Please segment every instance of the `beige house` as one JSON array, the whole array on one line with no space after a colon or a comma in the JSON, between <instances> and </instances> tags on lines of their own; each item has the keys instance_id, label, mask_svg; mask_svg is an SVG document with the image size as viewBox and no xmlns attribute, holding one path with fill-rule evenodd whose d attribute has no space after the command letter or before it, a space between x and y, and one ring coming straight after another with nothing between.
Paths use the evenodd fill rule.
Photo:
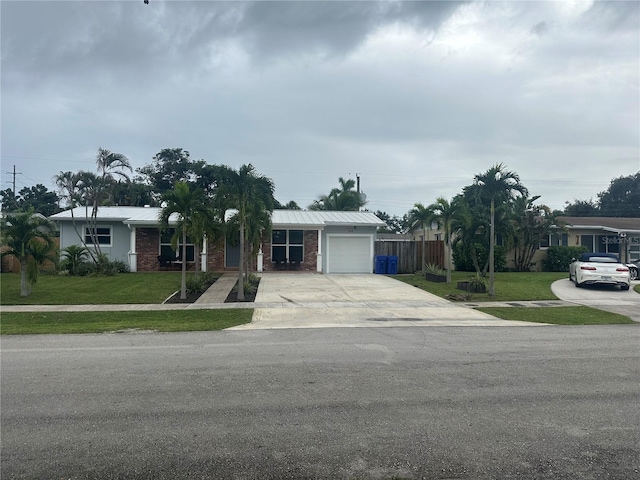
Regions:
<instances>
[{"instance_id":1,"label":"beige house","mask_svg":"<svg viewBox=\"0 0 640 480\"><path fill-rule=\"evenodd\" d=\"M547 258L547 250L549 246L583 246L593 252L617 253L623 262L628 262L640 259L640 218L596 217L576 217L564 216L560 218L564 225L563 231L549 235L547 239L541 243L533 258L536 271L543 271L543 261ZM427 240L443 239L443 232L434 224L431 229L427 229ZM415 229L410 233L415 240L421 240L423 233L422 229ZM514 252L507 253L507 267L513 267Z\"/></svg>"},{"instance_id":2,"label":"beige house","mask_svg":"<svg viewBox=\"0 0 640 480\"><path fill-rule=\"evenodd\" d=\"M613 253L618 254L623 262L640 259L640 218L594 217L570 217L559 217L566 223L567 239L567 246L585 246L589 251Z\"/></svg>"}]
</instances>

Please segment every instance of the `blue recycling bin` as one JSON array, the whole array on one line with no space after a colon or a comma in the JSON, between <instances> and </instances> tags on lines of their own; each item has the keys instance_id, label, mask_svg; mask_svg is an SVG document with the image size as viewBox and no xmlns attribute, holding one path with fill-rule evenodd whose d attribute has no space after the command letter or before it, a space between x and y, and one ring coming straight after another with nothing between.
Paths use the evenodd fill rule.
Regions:
<instances>
[{"instance_id":1,"label":"blue recycling bin","mask_svg":"<svg viewBox=\"0 0 640 480\"><path fill-rule=\"evenodd\" d=\"M387 274L390 274L394 275L398 273L398 256L388 256L387 259Z\"/></svg>"},{"instance_id":2,"label":"blue recycling bin","mask_svg":"<svg viewBox=\"0 0 640 480\"><path fill-rule=\"evenodd\" d=\"M387 256L379 255L375 257L375 273L378 274L386 274L387 272Z\"/></svg>"}]
</instances>

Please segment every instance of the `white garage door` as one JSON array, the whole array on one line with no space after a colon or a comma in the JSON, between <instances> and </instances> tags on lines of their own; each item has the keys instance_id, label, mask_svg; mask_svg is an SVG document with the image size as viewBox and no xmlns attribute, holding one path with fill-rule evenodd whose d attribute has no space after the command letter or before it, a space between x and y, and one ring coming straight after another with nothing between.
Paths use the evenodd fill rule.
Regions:
<instances>
[{"instance_id":1,"label":"white garage door","mask_svg":"<svg viewBox=\"0 0 640 480\"><path fill-rule=\"evenodd\" d=\"M327 257L327 273L372 273L373 269L373 237L369 235L363 236L345 236L338 235L334 236L328 236Z\"/></svg>"}]
</instances>

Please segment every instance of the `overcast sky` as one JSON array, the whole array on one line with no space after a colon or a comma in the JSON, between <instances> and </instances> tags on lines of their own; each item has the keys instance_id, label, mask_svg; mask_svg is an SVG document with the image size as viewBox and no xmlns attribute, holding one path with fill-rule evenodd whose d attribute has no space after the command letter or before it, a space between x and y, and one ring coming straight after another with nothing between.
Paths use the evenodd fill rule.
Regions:
<instances>
[{"instance_id":1,"label":"overcast sky","mask_svg":"<svg viewBox=\"0 0 640 480\"><path fill-rule=\"evenodd\" d=\"M517 173L532 195L543 195L539 202L561 210L567 200L595 198L614 178L640 172L640 11L638 2L540 1L512 2L287 2L141 1L1 1L2 104L1 115L2 190L10 187L16 166L16 189L41 183L54 190L53 176L60 171L94 170L98 146L127 155L134 167L142 167L162 148L179 147L189 151L192 158L236 167L249 162L276 183L276 198L283 203L293 200L303 207L338 184L338 177L353 178L358 174L370 208L402 216L417 202L430 204L440 195L450 199L477 175L500 161Z\"/></svg>"}]
</instances>

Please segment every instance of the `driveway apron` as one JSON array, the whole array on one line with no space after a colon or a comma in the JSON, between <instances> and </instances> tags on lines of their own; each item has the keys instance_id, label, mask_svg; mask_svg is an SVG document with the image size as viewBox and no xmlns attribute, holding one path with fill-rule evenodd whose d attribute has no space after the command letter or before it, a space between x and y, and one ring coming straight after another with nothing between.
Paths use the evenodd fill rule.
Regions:
<instances>
[{"instance_id":1,"label":"driveway apron","mask_svg":"<svg viewBox=\"0 0 640 480\"><path fill-rule=\"evenodd\" d=\"M455 304L405 283L383 275L363 274L266 273L262 275L254 306L252 323L231 328L235 330L289 328L367 327L426 326L535 326L540 324L502 320L481 312Z\"/></svg>"},{"instance_id":2,"label":"driveway apron","mask_svg":"<svg viewBox=\"0 0 640 480\"><path fill-rule=\"evenodd\" d=\"M552 292L559 298L565 301L627 316L636 322L640 322L640 295L633 290L634 286L640 283L640 281L631 281L631 289L625 291L621 290L617 287L605 286L587 286L580 288L576 288L573 282L568 279L562 279L554 282L551 286Z\"/></svg>"}]
</instances>

